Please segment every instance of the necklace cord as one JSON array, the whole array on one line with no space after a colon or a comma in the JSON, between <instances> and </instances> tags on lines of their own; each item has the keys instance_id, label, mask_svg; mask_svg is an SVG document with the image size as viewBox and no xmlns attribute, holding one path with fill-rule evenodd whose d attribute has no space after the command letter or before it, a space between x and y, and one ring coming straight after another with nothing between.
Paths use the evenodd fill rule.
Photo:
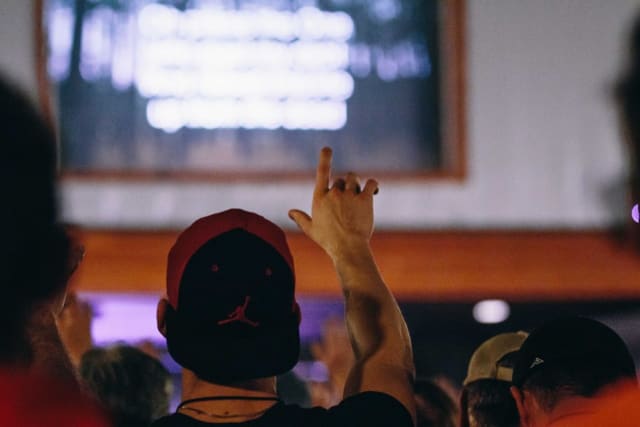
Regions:
<instances>
[{"instance_id":1,"label":"necklace cord","mask_svg":"<svg viewBox=\"0 0 640 427\"><path fill-rule=\"evenodd\" d=\"M235 400L256 401L280 401L279 397L269 397L247 396L208 396L206 397L202 397L190 399L181 402L177 408L176 411L180 410L183 406L192 403L207 401Z\"/></svg>"}]
</instances>

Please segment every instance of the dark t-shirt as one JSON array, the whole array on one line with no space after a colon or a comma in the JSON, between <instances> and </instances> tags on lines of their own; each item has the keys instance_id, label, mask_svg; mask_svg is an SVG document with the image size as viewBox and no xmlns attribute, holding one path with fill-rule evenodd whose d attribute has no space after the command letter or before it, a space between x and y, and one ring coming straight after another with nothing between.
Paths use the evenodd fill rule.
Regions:
<instances>
[{"instance_id":1,"label":"dark t-shirt","mask_svg":"<svg viewBox=\"0 0 640 427\"><path fill-rule=\"evenodd\" d=\"M210 427L214 425L220 427L317 427L323 426L332 427L362 426L367 427L412 427L413 423L409 413L401 403L387 394L375 392L364 392L346 399L338 405L329 409L319 407L307 409L294 405L276 404L258 419L240 423L208 423L197 420L179 413L164 417L154 422L151 427Z\"/></svg>"}]
</instances>

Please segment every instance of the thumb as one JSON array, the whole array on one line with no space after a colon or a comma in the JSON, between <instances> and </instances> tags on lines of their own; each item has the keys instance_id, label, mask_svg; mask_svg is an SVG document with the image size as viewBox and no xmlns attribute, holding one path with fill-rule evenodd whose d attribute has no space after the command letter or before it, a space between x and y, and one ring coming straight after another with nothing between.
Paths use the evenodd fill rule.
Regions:
<instances>
[{"instance_id":1,"label":"thumb","mask_svg":"<svg viewBox=\"0 0 640 427\"><path fill-rule=\"evenodd\" d=\"M289 216L298 226L305 234L309 235L310 230L312 221L310 216L304 212L296 209L289 210Z\"/></svg>"}]
</instances>

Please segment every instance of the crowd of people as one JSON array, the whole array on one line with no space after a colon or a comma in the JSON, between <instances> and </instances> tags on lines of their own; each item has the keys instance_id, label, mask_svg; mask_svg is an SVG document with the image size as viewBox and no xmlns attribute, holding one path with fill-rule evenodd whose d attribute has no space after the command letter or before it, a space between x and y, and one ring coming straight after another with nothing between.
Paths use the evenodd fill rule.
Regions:
<instances>
[{"instance_id":1,"label":"crowd of people","mask_svg":"<svg viewBox=\"0 0 640 427\"><path fill-rule=\"evenodd\" d=\"M362 183L354 173L334 179L331 175L332 152L327 147L320 152L310 214L293 208L289 213L291 220L330 256L340 281L345 303L344 325L333 323L329 339L343 348L337 353L319 343L311 348L313 355L329 368L330 387L323 399L314 398L307 384L290 374L300 355L300 309L296 299L294 261L282 229L256 213L233 209L200 218L180 234L168 255L165 297L158 302L157 323L171 356L182 367L181 404L170 414L172 383L169 373L154 356L132 346L94 347L89 339L78 342L67 337L70 310L87 310L72 295L67 298L67 284L83 254L59 219L56 189L56 143L54 133L26 98L4 79L0 81L0 133L6 153L0 157L4 203L0 219L6 225L0 260L4 276L0 363L0 425L7 426L169 427L222 425L231 426L375 426L506 427L623 426L640 425L639 398L635 363L625 343L612 329L597 321L579 316L556 319L527 333L520 331L496 335L485 342L472 354L461 393L457 397L436 381L416 378L410 334L400 309L377 267L369 242L373 232L374 197L379 190L375 179ZM634 146L638 146L639 65L634 61L618 92ZM640 30L634 31L634 53L640 58ZM86 323L71 326L87 329Z\"/></svg>"}]
</instances>

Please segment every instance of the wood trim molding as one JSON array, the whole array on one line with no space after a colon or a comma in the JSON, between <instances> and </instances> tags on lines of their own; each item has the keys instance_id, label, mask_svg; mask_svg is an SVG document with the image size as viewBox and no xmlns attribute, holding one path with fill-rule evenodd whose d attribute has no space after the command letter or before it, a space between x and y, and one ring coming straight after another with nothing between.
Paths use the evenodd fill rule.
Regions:
<instances>
[{"instance_id":1,"label":"wood trim molding","mask_svg":"<svg viewBox=\"0 0 640 427\"><path fill-rule=\"evenodd\" d=\"M40 109L43 116L52 129L55 129L51 95L51 90L47 72L47 47L44 18L44 0L33 0L33 32L35 52L35 58L37 91Z\"/></svg>"},{"instance_id":2,"label":"wood trim molding","mask_svg":"<svg viewBox=\"0 0 640 427\"><path fill-rule=\"evenodd\" d=\"M640 298L640 254L631 251L616 242L606 232L432 232L404 233L377 233L372 243L380 269L395 295L402 300L427 301L471 301L483 298L503 298L513 301L536 300L578 300ZM178 232L133 232L85 231L81 237L87 249L86 257L74 280L74 286L83 291L163 293L166 255ZM289 233L288 238L295 259L298 294L307 296L340 297L340 292L337 279L328 257L310 240L298 233Z\"/></svg>"},{"instance_id":3,"label":"wood trim molding","mask_svg":"<svg viewBox=\"0 0 640 427\"><path fill-rule=\"evenodd\" d=\"M440 33L445 37L445 43L441 43L442 71L442 85L443 89L441 102L443 114L442 126L443 132L443 149L444 169L447 177L462 181L466 178L467 170L467 113L467 87L466 83L467 69L467 51L466 34L467 30L466 7L466 0L446 0L441 3L441 13L444 17L442 21L444 27Z\"/></svg>"}]
</instances>

